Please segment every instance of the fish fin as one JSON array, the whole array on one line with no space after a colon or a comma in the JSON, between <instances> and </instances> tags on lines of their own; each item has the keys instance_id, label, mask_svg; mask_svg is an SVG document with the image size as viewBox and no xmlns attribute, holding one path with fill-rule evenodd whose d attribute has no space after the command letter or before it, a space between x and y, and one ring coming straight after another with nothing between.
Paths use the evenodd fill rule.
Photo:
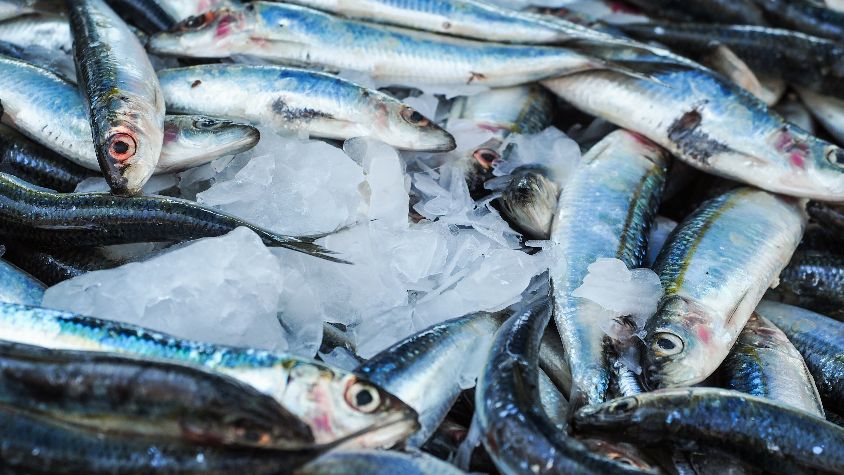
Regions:
<instances>
[{"instance_id":1,"label":"fish fin","mask_svg":"<svg viewBox=\"0 0 844 475\"><path fill-rule=\"evenodd\" d=\"M353 263L333 256L336 253L314 243L314 241L328 234L304 237L296 237L280 235L264 232L259 234L261 234L266 245L273 247L281 247L330 261L345 264L353 265Z\"/></svg>"}]
</instances>

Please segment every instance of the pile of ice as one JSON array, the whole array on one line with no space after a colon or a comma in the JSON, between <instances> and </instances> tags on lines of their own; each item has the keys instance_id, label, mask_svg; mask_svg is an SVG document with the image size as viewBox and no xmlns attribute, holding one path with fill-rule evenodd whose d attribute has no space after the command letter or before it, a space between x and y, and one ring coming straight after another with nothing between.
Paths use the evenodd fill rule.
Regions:
<instances>
[{"instance_id":1,"label":"pile of ice","mask_svg":"<svg viewBox=\"0 0 844 475\"><path fill-rule=\"evenodd\" d=\"M526 165L540 165L551 171L551 179L555 181L561 189L569 179L576 168L581 156L581 151L578 143L556 128L552 126L536 134L510 134L501 148L507 147L510 143L514 146L512 150L493 172L496 177L510 174L518 167Z\"/></svg>"}]
</instances>

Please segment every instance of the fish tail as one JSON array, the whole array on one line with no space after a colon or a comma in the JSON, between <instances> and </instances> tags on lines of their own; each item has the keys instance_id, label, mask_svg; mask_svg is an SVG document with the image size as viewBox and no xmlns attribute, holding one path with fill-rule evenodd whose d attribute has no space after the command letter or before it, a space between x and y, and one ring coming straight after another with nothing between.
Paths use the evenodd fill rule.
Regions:
<instances>
[{"instance_id":1,"label":"fish tail","mask_svg":"<svg viewBox=\"0 0 844 475\"><path fill-rule=\"evenodd\" d=\"M345 264L352 264L351 262L335 257L336 253L325 248L313 242L325 235L301 237L296 237L267 233L262 236L265 244L272 247L281 247L330 261Z\"/></svg>"}]
</instances>

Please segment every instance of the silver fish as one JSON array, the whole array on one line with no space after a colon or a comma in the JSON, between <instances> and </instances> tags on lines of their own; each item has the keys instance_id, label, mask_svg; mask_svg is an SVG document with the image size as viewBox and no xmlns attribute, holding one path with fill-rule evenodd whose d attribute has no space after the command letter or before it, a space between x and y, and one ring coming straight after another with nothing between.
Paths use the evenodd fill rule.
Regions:
<instances>
[{"instance_id":1,"label":"silver fish","mask_svg":"<svg viewBox=\"0 0 844 475\"><path fill-rule=\"evenodd\" d=\"M267 125L277 130L304 130L317 137L344 139L359 136L371 136L398 148L422 151L448 151L454 148L454 138L436 124L405 104L385 94L321 72L274 66L222 65L204 65L187 68L170 69L159 71L160 83L165 94L168 111L182 113L197 113Z\"/></svg>"},{"instance_id":2,"label":"silver fish","mask_svg":"<svg viewBox=\"0 0 844 475\"><path fill-rule=\"evenodd\" d=\"M804 88L796 88L799 94L800 98L814 118L840 143L844 143L844 100L822 95Z\"/></svg>"},{"instance_id":3,"label":"silver fish","mask_svg":"<svg viewBox=\"0 0 844 475\"><path fill-rule=\"evenodd\" d=\"M4 260L0 260L0 302L28 305L40 305L46 286L34 277L16 266L9 263Z\"/></svg>"},{"instance_id":4,"label":"silver fish","mask_svg":"<svg viewBox=\"0 0 844 475\"><path fill-rule=\"evenodd\" d=\"M537 46L488 43L438 35L430 33L347 20L318 11L294 5L266 2L254 2L239 8L224 8L185 20L168 31L155 34L147 46L152 53L192 57L225 57L235 54L244 54L287 64L323 68L330 71L349 70L361 71L382 82L400 84L437 84L452 85L479 84L491 87L505 87L588 70L610 68L605 62L566 49Z\"/></svg>"},{"instance_id":5,"label":"silver fish","mask_svg":"<svg viewBox=\"0 0 844 475\"><path fill-rule=\"evenodd\" d=\"M748 93L706 70L653 62L652 76L670 87L653 82L626 77L617 73L596 71L544 81L544 85L578 108L641 134L667 149L686 163L704 171L747 183L774 192L829 201L844 200L844 150L810 135L785 121ZM637 70L646 70L641 63Z\"/></svg>"},{"instance_id":6,"label":"silver fish","mask_svg":"<svg viewBox=\"0 0 844 475\"><path fill-rule=\"evenodd\" d=\"M165 117L164 130L164 142L159 160L154 173L175 173L206 163L223 156L232 155L246 151L257 145L260 138L259 130L251 126L226 120L194 115L187 116L169 115Z\"/></svg>"},{"instance_id":7,"label":"silver fish","mask_svg":"<svg viewBox=\"0 0 844 475\"><path fill-rule=\"evenodd\" d=\"M572 376L572 389L569 401L573 411L584 405L598 404L607 400L610 377L605 345L608 337L598 322L603 319L614 319L622 316L604 309L591 300L571 295L583 282L588 266L598 258L619 258L630 268L640 265L644 256L648 229L655 215L667 173L668 158L662 149L638 135L622 129L612 133L596 145L582 158L578 168L559 198L558 210L553 223L551 238L567 261L565 273L551 276L554 289L555 319L565 350Z\"/></svg>"},{"instance_id":8,"label":"silver fish","mask_svg":"<svg viewBox=\"0 0 844 475\"><path fill-rule=\"evenodd\" d=\"M97 159L106 180L114 193L124 195L136 194L153 173L161 152L164 126L164 99L154 70L140 42L125 24L103 0L68 0L74 54L79 84L89 117Z\"/></svg>"},{"instance_id":9,"label":"silver fish","mask_svg":"<svg viewBox=\"0 0 844 475\"><path fill-rule=\"evenodd\" d=\"M502 215L515 223L516 228L528 237L534 239L546 240L550 238L552 221L557 207L557 201L561 189L553 179L551 171L544 167L535 165L526 165L518 168L506 176L497 178L484 183L486 188L499 191L503 194L500 199Z\"/></svg>"},{"instance_id":10,"label":"silver fish","mask_svg":"<svg viewBox=\"0 0 844 475\"><path fill-rule=\"evenodd\" d=\"M234 6L240 3L235 0L151 0L156 3L166 12L177 21L181 21L189 17L198 15L202 13L224 7Z\"/></svg>"},{"instance_id":11,"label":"silver fish","mask_svg":"<svg viewBox=\"0 0 844 475\"><path fill-rule=\"evenodd\" d=\"M61 0L0 0L0 20L12 18L30 13L45 12L55 12L53 13L63 12L66 8L65 2Z\"/></svg>"},{"instance_id":12,"label":"silver fish","mask_svg":"<svg viewBox=\"0 0 844 475\"><path fill-rule=\"evenodd\" d=\"M332 451L320 457L295 471L293 475L394 475L398 474L407 475L460 475L465 473L453 465L420 451L399 452L395 451L373 450L360 450L355 452Z\"/></svg>"},{"instance_id":13,"label":"silver fish","mask_svg":"<svg viewBox=\"0 0 844 475\"><path fill-rule=\"evenodd\" d=\"M657 311L645 324L643 371L651 389L687 386L700 382L713 373L725 358L760 299L786 265L800 240L807 218L803 200L771 194L743 186L707 202L674 229L656 259L652 269L660 276L663 292Z\"/></svg>"},{"instance_id":14,"label":"silver fish","mask_svg":"<svg viewBox=\"0 0 844 475\"><path fill-rule=\"evenodd\" d=\"M0 22L0 40L24 47L35 45L50 50L60 51L68 55L72 55L72 45L73 41L70 30L70 26L66 17L52 14L33 14Z\"/></svg>"}]
</instances>

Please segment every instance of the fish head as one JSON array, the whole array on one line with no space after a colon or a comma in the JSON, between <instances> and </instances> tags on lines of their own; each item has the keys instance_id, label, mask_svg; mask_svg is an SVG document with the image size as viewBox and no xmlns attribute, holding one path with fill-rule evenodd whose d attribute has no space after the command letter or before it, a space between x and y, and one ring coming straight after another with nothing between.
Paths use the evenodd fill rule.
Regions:
<instances>
[{"instance_id":1,"label":"fish head","mask_svg":"<svg viewBox=\"0 0 844 475\"><path fill-rule=\"evenodd\" d=\"M559 188L555 182L548 178L550 171L543 167L537 166L522 166L513 171L510 182L503 188L500 200L504 214L515 222L520 229L531 238L544 240L549 239L552 220L557 207L557 200L559 193Z\"/></svg>"},{"instance_id":2,"label":"fish head","mask_svg":"<svg viewBox=\"0 0 844 475\"><path fill-rule=\"evenodd\" d=\"M176 24L168 30L157 33L150 38L147 44L147 48L151 53L163 55L202 57L225 57L238 52L237 45L244 41L248 41L249 33L254 30L257 24L253 6L250 4L242 7L226 7L192 16Z\"/></svg>"},{"instance_id":3,"label":"fish head","mask_svg":"<svg viewBox=\"0 0 844 475\"><path fill-rule=\"evenodd\" d=\"M622 439L640 442L658 442L672 435L667 426L671 421L666 421L664 413L652 410L649 404L645 403L641 396L630 396L614 399L606 403L586 406L575 412L570 422L572 428L575 433L580 433L599 436L604 435L616 440Z\"/></svg>"},{"instance_id":4,"label":"fish head","mask_svg":"<svg viewBox=\"0 0 844 475\"><path fill-rule=\"evenodd\" d=\"M260 132L253 126L226 120L197 115L186 115L182 116L168 116L165 122L164 141L170 155L181 157L217 157L225 155L232 155L246 151L254 147L260 139ZM195 161L181 169L177 163L164 163L164 156L158 167L166 167L168 172L182 171L192 165Z\"/></svg>"},{"instance_id":5,"label":"fish head","mask_svg":"<svg viewBox=\"0 0 844 475\"><path fill-rule=\"evenodd\" d=\"M284 394L280 396L285 407L310 425L316 444L329 444L343 440L348 445L356 447L382 447L391 446L415 433L419 428L416 411L372 382L353 374L316 363L300 363L291 368Z\"/></svg>"},{"instance_id":6,"label":"fish head","mask_svg":"<svg viewBox=\"0 0 844 475\"><path fill-rule=\"evenodd\" d=\"M371 126L371 136L402 150L411 150L425 152L447 152L455 149L456 145L454 137L433 121L406 104L396 101L379 98L375 100L373 111L377 111ZM374 94L368 93L367 95L374 96Z\"/></svg>"},{"instance_id":7,"label":"fish head","mask_svg":"<svg viewBox=\"0 0 844 475\"><path fill-rule=\"evenodd\" d=\"M699 303L674 295L662 301L657 311L648 321L645 327L644 347L642 353L645 381L651 390L679 386L688 386L702 381L716 369L725 356L731 342L729 338L725 339L723 325L719 324L722 320L714 311Z\"/></svg>"},{"instance_id":8,"label":"fish head","mask_svg":"<svg viewBox=\"0 0 844 475\"><path fill-rule=\"evenodd\" d=\"M446 161L460 171L466 182L472 198L477 199L488 193L485 184L494 179L494 169L500 163L502 158L497 149L501 142L494 138L476 148L471 148L467 150L453 152L445 156Z\"/></svg>"}]
</instances>

